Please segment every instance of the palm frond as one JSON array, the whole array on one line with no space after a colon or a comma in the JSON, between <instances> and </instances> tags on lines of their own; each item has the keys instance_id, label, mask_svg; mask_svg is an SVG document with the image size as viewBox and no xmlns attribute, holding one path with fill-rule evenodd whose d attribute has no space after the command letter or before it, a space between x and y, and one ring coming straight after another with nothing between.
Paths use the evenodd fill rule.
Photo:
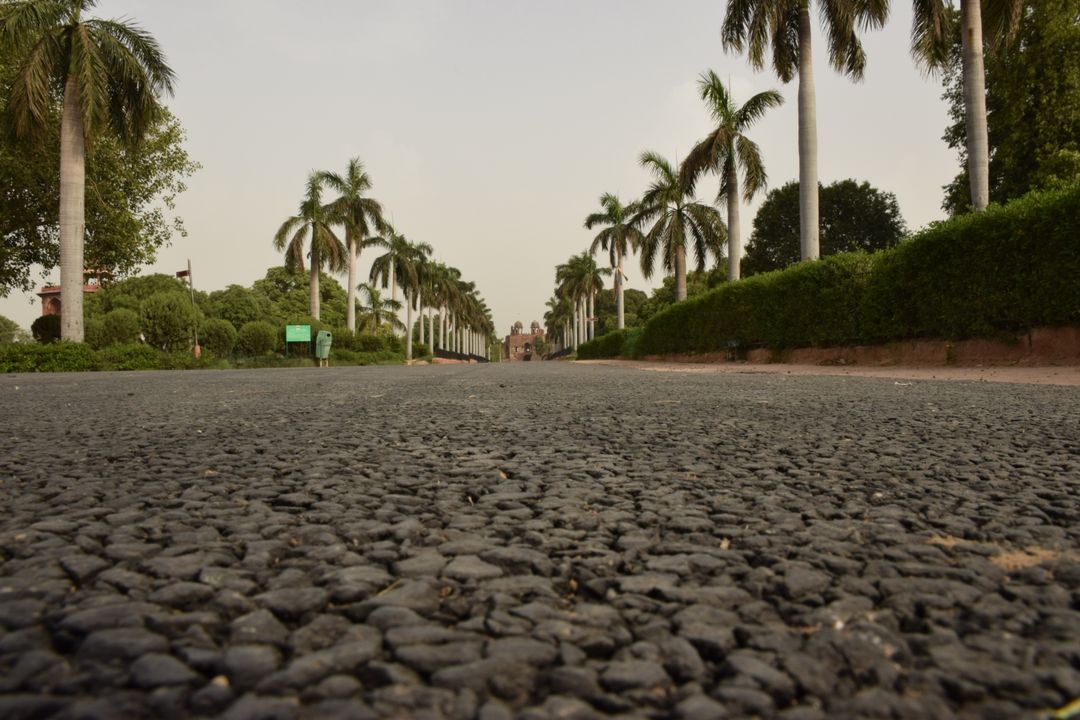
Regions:
<instances>
[{"instance_id":1,"label":"palm frond","mask_svg":"<svg viewBox=\"0 0 1080 720\"><path fill-rule=\"evenodd\" d=\"M736 154L744 177L743 190L743 198L749 203L756 193L767 188L767 175L762 160L759 146L744 135L740 135L736 144Z\"/></svg>"},{"instance_id":2,"label":"palm frond","mask_svg":"<svg viewBox=\"0 0 1080 720\"><path fill-rule=\"evenodd\" d=\"M943 0L913 0L913 15L911 35L911 53L919 66L930 75L946 67L950 60L954 32L953 23L953 16L949 11Z\"/></svg>"}]
</instances>

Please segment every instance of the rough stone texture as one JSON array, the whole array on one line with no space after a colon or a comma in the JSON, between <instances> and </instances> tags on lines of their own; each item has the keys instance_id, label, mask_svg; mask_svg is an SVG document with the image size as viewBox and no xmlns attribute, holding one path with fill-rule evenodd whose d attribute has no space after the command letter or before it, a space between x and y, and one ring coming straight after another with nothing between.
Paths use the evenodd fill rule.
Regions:
<instances>
[{"instance_id":1,"label":"rough stone texture","mask_svg":"<svg viewBox=\"0 0 1080 720\"><path fill-rule=\"evenodd\" d=\"M7 426L0 441L0 717L437 718L694 718L1027 717L1080 695L1080 389L775 375L645 373L624 367L523 363L514 365L20 376L0 376Z\"/></svg>"}]
</instances>

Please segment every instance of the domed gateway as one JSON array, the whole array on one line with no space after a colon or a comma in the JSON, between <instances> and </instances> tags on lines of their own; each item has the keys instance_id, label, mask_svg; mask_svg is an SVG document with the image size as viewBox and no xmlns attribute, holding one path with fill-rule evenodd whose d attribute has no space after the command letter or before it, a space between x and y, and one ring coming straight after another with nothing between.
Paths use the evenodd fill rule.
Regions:
<instances>
[{"instance_id":1,"label":"domed gateway","mask_svg":"<svg viewBox=\"0 0 1080 720\"><path fill-rule=\"evenodd\" d=\"M531 324L529 333L525 333L523 324L520 320L513 324L510 335L506 336L503 343L503 357L510 361L528 361L540 359L538 346L542 346L544 341L544 332L539 322L534 320Z\"/></svg>"}]
</instances>

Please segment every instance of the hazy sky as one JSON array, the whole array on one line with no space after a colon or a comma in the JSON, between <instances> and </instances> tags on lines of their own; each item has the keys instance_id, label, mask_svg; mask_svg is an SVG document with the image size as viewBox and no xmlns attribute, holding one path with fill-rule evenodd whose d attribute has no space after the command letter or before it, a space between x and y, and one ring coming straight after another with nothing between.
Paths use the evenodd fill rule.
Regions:
<instances>
[{"instance_id":1,"label":"hazy sky","mask_svg":"<svg viewBox=\"0 0 1080 720\"><path fill-rule=\"evenodd\" d=\"M460 268L488 300L500 335L516 320L541 319L553 286L554 266L587 247L592 237L581 225L605 191L629 200L640 194L650 178L637 164L642 149L680 158L710 129L708 113L697 95L697 76L710 67L733 83L737 102L763 89L778 88L787 100L749 133L760 145L772 188L798 177L796 83L781 85L769 71L754 72L742 56L725 54L718 38L725 6L721 0L680 0L666 4L639 0L183 0L101 0L97 15L132 17L159 40L178 78L176 97L167 102L188 131L187 152L203 165L177 203L190 235L161 251L153 271L173 273L192 259L196 288L209 291L234 283L249 285L283 259L270 245L277 226L297 209L308 173L315 168L343 171L349 157L360 156L374 181L373 192L408 238L433 244L438 258ZM851 177L895 193L910 229L940 218L941 187L956 174L956 157L940 139L947 121L939 81L922 76L909 56L910 4L893 3L894 16L884 30L864 36L869 62L865 81L853 84L827 67L820 28L815 37L820 179L825 183ZM27 327L40 310L33 295L14 294L0 301L0 312ZM628 288L654 288L662 278L645 281L631 262ZM742 213L745 244L760 197ZM700 198L713 199L716 182L699 184ZM365 278L372 257L360 258Z\"/></svg>"}]
</instances>

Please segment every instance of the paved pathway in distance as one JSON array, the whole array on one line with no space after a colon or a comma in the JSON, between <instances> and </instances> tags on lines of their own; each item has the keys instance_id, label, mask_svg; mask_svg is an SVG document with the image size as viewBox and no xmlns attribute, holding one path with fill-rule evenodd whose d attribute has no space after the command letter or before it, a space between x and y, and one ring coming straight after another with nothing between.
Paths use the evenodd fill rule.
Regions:
<instances>
[{"instance_id":1,"label":"paved pathway in distance","mask_svg":"<svg viewBox=\"0 0 1080 720\"><path fill-rule=\"evenodd\" d=\"M479 718L483 720L604 717L927 718L1031 717L1080 697L1080 389L1063 387L775 375L650 373L619 367L529 363L514 365L0 376L0 718Z\"/></svg>"}]
</instances>

